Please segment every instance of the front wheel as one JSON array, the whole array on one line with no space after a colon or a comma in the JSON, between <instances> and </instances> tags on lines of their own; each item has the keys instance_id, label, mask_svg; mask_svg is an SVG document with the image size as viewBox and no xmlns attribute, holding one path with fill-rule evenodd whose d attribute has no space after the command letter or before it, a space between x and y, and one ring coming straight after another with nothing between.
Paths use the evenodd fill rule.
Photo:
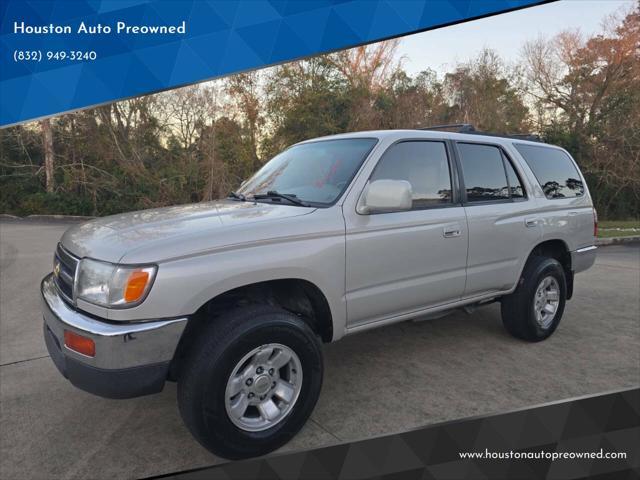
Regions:
<instances>
[{"instance_id":1,"label":"front wheel","mask_svg":"<svg viewBox=\"0 0 640 480\"><path fill-rule=\"evenodd\" d=\"M296 316L284 310L267 306L255 306L235 310L219 317L201 332L183 368L178 384L178 403L183 420L196 439L211 452L226 458L237 459L263 455L285 444L301 429L313 410L321 389L323 369L322 354L319 340L312 330Z\"/></svg>"},{"instance_id":2,"label":"front wheel","mask_svg":"<svg viewBox=\"0 0 640 480\"><path fill-rule=\"evenodd\" d=\"M501 311L503 323L507 331L517 338L533 342L543 340L550 336L556 329L563 315L566 299L566 280L564 270L561 264L553 258L539 257L533 257L528 260L516 291L502 299Z\"/></svg>"}]
</instances>

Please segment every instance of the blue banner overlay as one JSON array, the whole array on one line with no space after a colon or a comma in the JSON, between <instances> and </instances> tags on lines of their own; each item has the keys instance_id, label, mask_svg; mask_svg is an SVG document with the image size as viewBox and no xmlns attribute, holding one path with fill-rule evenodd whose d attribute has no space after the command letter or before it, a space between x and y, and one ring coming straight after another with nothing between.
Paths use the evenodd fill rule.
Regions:
<instances>
[{"instance_id":1,"label":"blue banner overlay","mask_svg":"<svg viewBox=\"0 0 640 480\"><path fill-rule=\"evenodd\" d=\"M545 2L538 0L306 0L192 0L170 1L118 0L53 0L49 1L3 0L0 4L0 53L2 60L0 72L0 127L45 116L176 87L241 71L353 46Z\"/></svg>"}]
</instances>

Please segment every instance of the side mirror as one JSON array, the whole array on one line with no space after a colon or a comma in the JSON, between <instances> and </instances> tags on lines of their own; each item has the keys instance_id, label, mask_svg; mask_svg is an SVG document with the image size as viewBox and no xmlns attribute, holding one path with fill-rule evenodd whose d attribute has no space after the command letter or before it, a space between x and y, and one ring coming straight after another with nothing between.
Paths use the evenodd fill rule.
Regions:
<instances>
[{"instance_id":1,"label":"side mirror","mask_svg":"<svg viewBox=\"0 0 640 480\"><path fill-rule=\"evenodd\" d=\"M407 211L411 209L412 205L412 188L410 182L403 180L377 180L368 184L361 197L356 211L361 214L368 214L380 212Z\"/></svg>"}]
</instances>

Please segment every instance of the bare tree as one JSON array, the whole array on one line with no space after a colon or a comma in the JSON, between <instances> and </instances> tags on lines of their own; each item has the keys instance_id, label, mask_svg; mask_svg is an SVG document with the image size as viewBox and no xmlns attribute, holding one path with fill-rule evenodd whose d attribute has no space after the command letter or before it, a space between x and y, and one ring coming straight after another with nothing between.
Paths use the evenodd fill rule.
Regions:
<instances>
[{"instance_id":1,"label":"bare tree","mask_svg":"<svg viewBox=\"0 0 640 480\"><path fill-rule=\"evenodd\" d=\"M369 45L357 47L332 54L327 59L339 70L353 88L361 88L367 91L375 91L383 87L400 64L394 55L399 44L398 38Z\"/></svg>"},{"instance_id":2,"label":"bare tree","mask_svg":"<svg viewBox=\"0 0 640 480\"><path fill-rule=\"evenodd\" d=\"M636 202L640 199L640 72L640 6L622 17L623 13L610 17L604 22L602 34L586 38L574 31L563 32L549 40L541 39L525 44L523 55L529 88L540 117L541 130L553 135L558 132L570 139L574 153L584 172L591 176L594 195L597 204L606 214L621 195Z\"/></svg>"},{"instance_id":3,"label":"bare tree","mask_svg":"<svg viewBox=\"0 0 640 480\"><path fill-rule=\"evenodd\" d=\"M235 75L230 77L226 84L226 88L231 100L235 105L243 119L244 126L247 131L251 148L252 163L251 170L257 170L260 165L260 161L258 151L258 145L261 129L265 123L262 114L261 106L263 99L261 94L260 83L261 77L259 72L251 72Z\"/></svg>"},{"instance_id":4,"label":"bare tree","mask_svg":"<svg viewBox=\"0 0 640 480\"><path fill-rule=\"evenodd\" d=\"M54 152L52 128L50 119L49 118L40 121L42 136L42 141L44 158L45 172L45 184L47 193L53 193L55 188L54 181L55 183L54 174Z\"/></svg>"},{"instance_id":5,"label":"bare tree","mask_svg":"<svg viewBox=\"0 0 640 480\"><path fill-rule=\"evenodd\" d=\"M203 199L208 201L220 197L226 187L225 170L225 165L218 161L216 153L216 124L220 111L220 90L217 85L204 89L203 92L203 99L206 110L205 120L201 125L199 140L199 151L203 161L203 169L206 173L206 184L202 195Z\"/></svg>"},{"instance_id":6,"label":"bare tree","mask_svg":"<svg viewBox=\"0 0 640 480\"><path fill-rule=\"evenodd\" d=\"M346 82L350 91L351 104L350 109L351 116L348 127L353 130L382 128L384 121L383 112L376 108L376 102L379 96L389 84L391 79L400 66L400 62L395 55L399 42L398 38L370 45L358 47L329 55L327 59L337 70Z\"/></svg>"},{"instance_id":7,"label":"bare tree","mask_svg":"<svg viewBox=\"0 0 640 480\"><path fill-rule=\"evenodd\" d=\"M564 31L550 39L539 38L524 45L522 54L531 93L537 101L542 101L547 104L548 113L551 118L560 111L566 118L571 128L581 132L591 126L597 117L608 95L619 88L630 86L634 79L634 64L639 58L640 35L637 25L637 14L630 14L623 22L620 18L610 17L604 24L604 32L587 40L577 31Z\"/></svg>"},{"instance_id":8,"label":"bare tree","mask_svg":"<svg viewBox=\"0 0 640 480\"><path fill-rule=\"evenodd\" d=\"M198 85L193 85L166 92L161 95L161 101L168 126L172 132L180 142L183 148L189 150L196 142L202 122L207 120L208 110L208 99L209 91L206 86Z\"/></svg>"}]
</instances>

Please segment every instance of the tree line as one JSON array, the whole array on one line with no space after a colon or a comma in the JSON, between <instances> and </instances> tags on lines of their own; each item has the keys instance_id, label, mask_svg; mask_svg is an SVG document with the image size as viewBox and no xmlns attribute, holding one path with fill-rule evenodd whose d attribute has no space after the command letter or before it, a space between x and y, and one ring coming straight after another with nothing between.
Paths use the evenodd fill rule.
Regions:
<instances>
[{"instance_id":1,"label":"tree line","mask_svg":"<svg viewBox=\"0 0 640 480\"><path fill-rule=\"evenodd\" d=\"M607 19L603 33L586 38L578 32L566 31L552 38L539 38L526 43L516 64L506 64L495 51L485 49L469 61L460 63L442 76L430 69L409 76L397 55L398 39L232 76L224 79L115 103L0 130L0 212L20 215L50 213L84 215L103 215L151 207L208 200L226 196L270 158L293 143L313 137L357 130L424 127L444 123L471 123L481 130L503 133L537 133L545 141L566 147L582 168L602 219L637 218L640 210L640 3L633 11Z\"/></svg>"}]
</instances>

